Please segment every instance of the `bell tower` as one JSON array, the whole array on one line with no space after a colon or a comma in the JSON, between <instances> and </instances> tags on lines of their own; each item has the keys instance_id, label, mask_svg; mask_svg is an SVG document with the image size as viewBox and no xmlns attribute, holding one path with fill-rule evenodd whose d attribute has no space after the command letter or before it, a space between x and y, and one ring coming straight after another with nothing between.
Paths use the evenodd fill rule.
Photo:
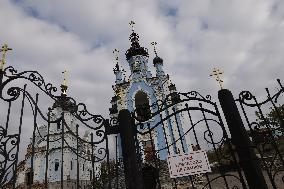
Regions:
<instances>
[{"instance_id":1,"label":"bell tower","mask_svg":"<svg viewBox=\"0 0 284 189\"><path fill-rule=\"evenodd\" d=\"M139 35L135 32L133 28L135 23L132 21L131 20L130 24L132 27L132 32L129 38L129 39L131 43L131 47L126 51L125 56L126 54L126 59L128 62L130 69L132 78L142 77L146 77L148 78L152 77L151 73L148 69L148 57L149 59L148 49L140 46L139 41Z\"/></svg>"},{"instance_id":2,"label":"bell tower","mask_svg":"<svg viewBox=\"0 0 284 189\"><path fill-rule=\"evenodd\" d=\"M110 117L117 117L120 110L124 109L128 109L131 113L135 113L137 119L144 124L149 125L153 128L154 137L150 140L149 136L142 135L138 136L138 140L139 140L144 153L144 160L151 158L154 154L150 149L155 148L158 153L159 158L164 159L167 157L169 150L172 154L176 154L182 151L187 152L189 147L186 142L185 138L178 140L183 132L181 121L179 121L180 117L177 116L178 121L167 120L164 126L158 125L157 127L157 123L161 123L161 118L157 115L152 117L152 114L158 111L156 107L151 106L152 104L163 101L172 92L173 92L171 83L168 75L166 75L163 69L163 59L157 55L156 47L157 43L155 42L151 43L154 47L155 56L153 59L153 65L156 71L155 76L152 76L148 63L149 56L148 49L140 45L139 40L139 35L133 30L134 22L132 21L130 25L132 29L129 39L131 43L130 47L125 54L127 63L128 63L130 71L130 75L122 80L119 75L121 69L116 63L115 67L116 83L117 84L113 85L114 95L111 101ZM172 144L168 150L166 148L166 140ZM118 135L118 141L120 138Z\"/></svg>"}]
</instances>

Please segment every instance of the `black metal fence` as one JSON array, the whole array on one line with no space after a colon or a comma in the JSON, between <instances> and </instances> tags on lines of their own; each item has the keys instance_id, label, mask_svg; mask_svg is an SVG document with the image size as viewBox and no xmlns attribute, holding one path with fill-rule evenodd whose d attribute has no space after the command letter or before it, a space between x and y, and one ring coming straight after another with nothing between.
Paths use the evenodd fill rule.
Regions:
<instances>
[{"instance_id":1,"label":"black metal fence","mask_svg":"<svg viewBox=\"0 0 284 189\"><path fill-rule=\"evenodd\" d=\"M141 120L141 110L133 112L134 126L137 134L135 136L137 155L140 159L140 164L142 167L144 182L146 188L174 188L181 187L204 188L253 188L258 189L275 188L273 189L282 188L284 184L284 176L283 172L284 166L283 160L284 138L283 126L284 120L284 111L283 98L284 90L279 78L277 81L279 85L274 95L266 88L267 95L263 101L259 102L256 97L248 91L241 92L238 99L234 100L233 96L229 90L220 90L218 96L227 123L227 127L223 123L222 118L216 103L211 101L210 95L205 97L194 91L187 93L173 93L165 97L163 101L158 101L150 107L152 113ZM170 178L165 157L177 154L185 154L189 151L194 151L196 150L206 150L212 169L211 173L200 174L179 178ZM163 138L164 145L159 145L157 141L157 136ZM183 130L180 130L179 124L183 126ZM175 131L173 131L172 125L176 126ZM238 109L235 101L240 104Z\"/></svg>"},{"instance_id":2,"label":"black metal fence","mask_svg":"<svg viewBox=\"0 0 284 189\"><path fill-rule=\"evenodd\" d=\"M212 101L209 95L204 97L195 91L184 93L174 92L150 106L142 106L133 112L126 110L121 110L118 116L109 120L99 115L90 114L85 104L79 103L72 98L66 95L67 86L61 86L61 92L50 83L46 83L42 76L36 71L18 72L11 66L0 72L0 111L0 188L125 188L134 189L179 188L269 188L278 189L284 186L283 164L284 142L284 109L283 96L284 90L281 81L277 79L279 86L274 95L266 88L267 98L261 102L248 91L241 92L236 101L228 90L219 90L219 100L223 113L221 114L216 102ZM179 178L170 178L167 161L167 157L178 154L184 154L199 150L205 150L211 167L211 172L186 176ZM226 122L223 122L223 114ZM39 91L34 93L30 91Z\"/></svg>"},{"instance_id":3,"label":"black metal fence","mask_svg":"<svg viewBox=\"0 0 284 189\"><path fill-rule=\"evenodd\" d=\"M1 77L0 84L1 111L0 130L0 188L65 188L69 187L74 188L111 188L110 167L111 163L109 148L109 139L106 133L106 126L109 125L108 121L100 115L91 114L83 103L78 103L72 98L66 95L67 86L61 86L61 94L57 92L57 88L50 83L46 83L42 76L36 71L25 71L19 73L11 66L0 72ZM31 141L27 139L32 132ZM38 90L36 94L29 92ZM32 90L27 90L32 87L36 87Z\"/></svg>"},{"instance_id":4,"label":"black metal fence","mask_svg":"<svg viewBox=\"0 0 284 189\"><path fill-rule=\"evenodd\" d=\"M236 187L246 188L245 180L235 154L229 137L216 103L212 101L209 95L204 97L195 91L187 93L177 93L168 95L164 100L156 103L151 106L152 113L146 122L141 122L134 112L133 118L135 119L135 128L137 128L137 147L140 153L142 167L144 167L147 175L149 167L156 171L151 177L146 178L145 184L150 181L146 180L155 178L156 186L158 188L196 187L211 188L229 188ZM202 176L198 174L181 178L175 178L171 179L169 173L167 166L167 161L166 157L178 154L183 154L197 150L206 150L212 169L213 173L206 173ZM162 136L164 140L163 146L157 144L157 135ZM175 136L170 135L175 132Z\"/></svg>"},{"instance_id":5,"label":"black metal fence","mask_svg":"<svg viewBox=\"0 0 284 189\"><path fill-rule=\"evenodd\" d=\"M247 130L253 145L251 147L255 152L260 162L266 178L267 185L271 188L275 189L279 188L283 188L284 184L284 115L284 89L279 79L277 79L278 86L274 94L267 88L265 89L266 93L265 97L261 101L254 95L249 91L244 91L239 94L239 98L236 100L239 104L241 113L242 113Z\"/></svg>"}]
</instances>

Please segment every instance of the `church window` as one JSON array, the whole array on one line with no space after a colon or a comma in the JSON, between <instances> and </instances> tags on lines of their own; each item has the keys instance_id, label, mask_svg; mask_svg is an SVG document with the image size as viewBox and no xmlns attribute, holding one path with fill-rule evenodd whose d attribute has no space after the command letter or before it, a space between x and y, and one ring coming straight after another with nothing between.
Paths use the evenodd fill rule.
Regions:
<instances>
[{"instance_id":1,"label":"church window","mask_svg":"<svg viewBox=\"0 0 284 189\"><path fill-rule=\"evenodd\" d=\"M143 141L142 145L143 143L143 145L145 156L145 160L148 161L153 161L155 157L155 150L153 144L152 146L153 142L150 140L146 140L148 141Z\"/></svg>"},{"instance_id":2,"label":"church window","mask_svg":"<svg viewBox=\"0 0 284 189\"><path fill-rule=\"evenodd\" d=\"M138 121L147 121L151 116L151 112L150 108L149 101L148 97L146 93L142 91L138 91L136 95L135 96L135 102L137 118L140 120Z\"/></svg>"},{"instance_id":3,"label":"church window","mask_svg":"<svg viewBox=\"0 0 284 189\"><path fill-rule=\"evenodd\" d=\"M89 160L91 157L90 150L88 148L87 152L87 156Z\"/></svg>"},{"instance_id":4,"label":"church window","mask_svg":"<svg viewBox=\"0 0 284 189\"><path fill-rule=\"evenodd\" d=\"M57 122L57 130L60 130L61 126L61 122L59 122L61 121Z\"/></svg>"},{"instance_id":5,"label":"church window","mask_svg":"<svg viewBox=\"0 0 284 189\"><path fill-rule=\"evenodd\" d=\"M152 143L151 140L146 140L148 141L143 141L143 144L144 148L151 147L152 147Z\"/></svg>"},{"instance_id":6,"label":"church window","mask_svg":"<svg viewBox=\"0 0 284 189\"><path fill-rule=\"evenodd\" d=\"M92 180L92 172L93 171L89 170L90 176L90 180Z\"/></svg>"},{"instance_id":7,"label":"church window","mask_svg":"<svg viewBox=\"0 0 284 189\"><path fill-rule=\"evenodd\" d=\"M30 171L26 173L25 178L26 182L28 186L33 184L33 175L31 171Z\"/></svg>"},{"instance_id":8,"label":"church window","mask_svg":"<svg viewBox=\"0 0 284 189\"><path fill-rule=\"evenodd\" d=\"M71 160L71 171L73 168L73 162Z\"/></svg>"},{"instance_id":9,"label":"church window","mask_svg":"<svg viewBox=\"0 0 284 189\"><path fill-rule=\"evenodd\" d=\"M59 160L57 158L55 161L55 171L58 171L59 167Z\"/></svg>"},{"instance_id":10,"label":"church window","mask_svg":"<svg viewBox=\"0 0 284 189\"><path fill-rule=\"evenodd\" d=\"M83 165L83 172L84 170L84 163Z\"/></svg>"},{"instance_id":11,"label":"church window","mask_svg":"<svg viewBox=\"0 0 284 189\"><path fill-rule=\"evenodd\" d=\"M140 70L140 62L139 61L135 61L133 67L133 72L139 72Z\"/></svg>"}]
</instances>

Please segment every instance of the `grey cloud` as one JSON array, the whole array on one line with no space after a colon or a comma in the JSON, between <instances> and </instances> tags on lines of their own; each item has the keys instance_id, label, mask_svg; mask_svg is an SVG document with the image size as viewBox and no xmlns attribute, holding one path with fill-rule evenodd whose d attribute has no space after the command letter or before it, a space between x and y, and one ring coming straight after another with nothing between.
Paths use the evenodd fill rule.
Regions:
<instances>
[{"instance_id":1,"label":"grey cloud","mask_svg":"<svg viewBox=\"0 0 284 189\"><path fill-rule=\"evenodd\" d=\"M180 91L198 90L203 94L211 94L216 101L218 85L209 75L214 67L218 67L225 71L224 75L225 87L231 89L236 97L242 89L251 89L260 96L265 95L264 87L276 85L276 77L283 80L284 24L284 3L280 0L235 0L229 1L225 0L213 1L204 0L156 1L132 1L128 0L114 1L67 1L43 1L31 0L14 2L6 0L1 0L0 5L0 43L7 42L15 50L8 55L8 64L12 65L20 70L38 70L49 81L59 86L62 79L61 72L66 68L70 73L70 83L69 94L79 101L87 103L93 113L107 115L110 105L109 100L113 94L111 86L115 83L112 69L115 63L112 51L115 47L120 49L120 63L124 68L129 69L124 54L130 44L128 40L130 32L128 22L133 19L136 23L136 30L140 36L141 45L149 48L150 53L149 66L153 71L152 60L154 54L150 45L150 41L157 41L159 54L164 60L165 71L172 76L172 80Z\"/></svg>"}]
</instances>

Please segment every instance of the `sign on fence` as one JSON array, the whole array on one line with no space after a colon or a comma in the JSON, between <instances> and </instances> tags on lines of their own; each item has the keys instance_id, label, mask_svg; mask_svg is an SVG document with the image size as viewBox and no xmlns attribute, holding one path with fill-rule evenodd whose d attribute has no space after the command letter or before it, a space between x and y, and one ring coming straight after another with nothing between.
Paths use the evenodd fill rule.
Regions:
<instances>
[{"instance_id":1,"label":"sign on fence","mask_svg":"<svg viewBox=\"0 0 284 189\"><path fill-rule=\"evenodd\" d=\"M191 175L209 172L211 172L210 164L209 163L206 152L202 150L197 150L199 151L195 151L188 154L177 155L169 156L167 160L170 174L170 177L173 178L181 177Z\"/></svg>"}]
</instances>

